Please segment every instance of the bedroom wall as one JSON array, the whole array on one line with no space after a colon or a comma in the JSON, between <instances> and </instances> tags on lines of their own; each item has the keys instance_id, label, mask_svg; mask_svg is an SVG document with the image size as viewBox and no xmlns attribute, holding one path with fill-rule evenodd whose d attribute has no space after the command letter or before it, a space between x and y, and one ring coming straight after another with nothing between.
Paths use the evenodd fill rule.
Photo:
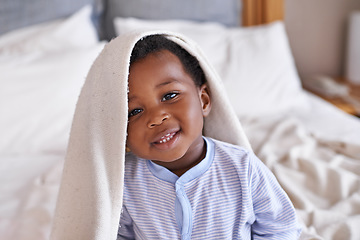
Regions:
<instances>
[{"instance_id":1,"label":"bedroom wall","mask_svg":"<svg viewBox=\"0 0 360 240\"><path fill-rule=\"evenodd\" d=\"M353 10L360 10L360 0L285 0L285 23L289 38L290 43L299 73L301 78L306 78L312 75L319 74L324 74L335 77L344 75L346 43L347 39L347 21L349 13Z\"/></svg>"}]
</instances>

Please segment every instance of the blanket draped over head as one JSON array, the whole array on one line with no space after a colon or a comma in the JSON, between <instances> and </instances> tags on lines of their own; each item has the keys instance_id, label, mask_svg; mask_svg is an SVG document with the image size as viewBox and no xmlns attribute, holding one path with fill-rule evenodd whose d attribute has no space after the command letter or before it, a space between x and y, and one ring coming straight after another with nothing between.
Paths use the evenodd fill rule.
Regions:
<instances>
[{"instance_id":1,"label":"blanket draped over head","mask_svg":"<svg viewBox=\"0 0 360 240\"><path fill-rule=\"evenodd\" d=\"M72 126L53 225L51 239L68 240L116 239L122 204L125 152L127 131L128 103L127 99L129 66L131 52L136 42L146 36L154 34L163 34L181 46L198 59L207 79L212 99L212 109L204 124L204 135L210 137L242 146L249 149L251 148L238 119L226 97L225 91L219 78L195 43L177 34L166 32L153 31L151 32L135 32L115 38L106 45L93 64L89 72L78 100Z\"/></svg>"}]
</instances>

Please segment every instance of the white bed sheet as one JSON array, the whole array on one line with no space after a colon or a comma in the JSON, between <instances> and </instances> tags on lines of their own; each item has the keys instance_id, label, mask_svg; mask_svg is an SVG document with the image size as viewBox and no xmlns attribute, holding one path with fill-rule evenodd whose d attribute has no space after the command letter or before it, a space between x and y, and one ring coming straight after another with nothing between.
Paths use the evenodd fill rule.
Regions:
<instances>
[{"instance_id":1,"label":"white bed sheet","mask_svg":"<svg viewBox=\"0 0 360 240\"><path fill-rule=\"evenodd\" d=\"M360 119L349 115L334 107L323 100L309 93L305 93L312 108L306 109L294 109L288 113L272 115L267 117L242 119L243 126L256 154L273 172L291 199L304 226L302 239L359 239L360 231Z\"/></svg>"},{"instance_id":2,"label":"white bed sheet","mask_svg":"<svg viewBox=\"0 0 360 240\"><path fill-rule=\"evenodd\" d=\"M311 101L309 112L305 110L301 111L293 111L292 113L302 122L309 128L309 130L320 137L322 137L336 141L342 141L355 144L360 146L360 129L359 124L360 118L350 115L344 112L339 110L334 106L328 103L324 100L316 96L311 93L305 92L308 97ZM311 113L311 117L307 116ZM334 112L338 112L335 114Z\"/></svg>"},{"instance_id":3,"label":"white bed sheet","mask_svg":"<svg viewBox=\"0 0 360 240\"><path fill-rule=\"evenodd\" d=\"M59 187L64 156L63 154L54 155L44 154L18 154L16 155L0 155L0 177L1 181L0 194L0 239L15 239L32 240L49 239L51 224L55 207L57 194Z\"/></svg>"}]
</instances>

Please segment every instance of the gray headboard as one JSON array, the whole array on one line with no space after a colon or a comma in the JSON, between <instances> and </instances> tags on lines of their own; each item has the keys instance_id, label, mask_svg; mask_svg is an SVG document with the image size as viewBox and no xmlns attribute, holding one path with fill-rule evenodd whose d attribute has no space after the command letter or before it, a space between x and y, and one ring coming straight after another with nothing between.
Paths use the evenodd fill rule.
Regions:
<instances>
[{"instance_id":1,"label":"gray headboard","mask_svg":"<svg viewBox=\"0 0 360 240\"><path fill-rule=\"evenodd\" d=\"M145 19L183 19L199 21L212 21L219 22L228 26L235 26L240 24L240 18L241 0L0 0L0 35L11 30L35 24L60 18L68 16L75 12L88 3L93 5L93 17L94 23L98 30L101 39L110 39L115 36L113 24L112 20L117 16L122 17L135 17Z\"/></svg>"},{"instance_id":2,"label":"gray headboard","mask_svg":"<svg viewBox=\"0 0 360 240\"><path fill-rule=\"evenodd\" d=\"M241 0L150 0L105 0L104 20L103 24L105 32L105 38L109 39L115 36L112 21L116 16L123 17L134 17L144 19L162 20L169 19L184 19L198 21L213 21L221 23L228 26L236 26L240 24L240 16Z\"/></svg>"},{"instance_id":3,"label":"gray headboard","mask_svg":"<svg viewBox=\"0 0 360 240\"><path fill-rule=\"evenodd\" d=\"M92 4L94 7L94 20L102 12L100 1L102 0L0 0L0 34L2 34L15 29L39 23L57 19L68 16L75 12L87 4Z\"/></svg>"}]
</instances>

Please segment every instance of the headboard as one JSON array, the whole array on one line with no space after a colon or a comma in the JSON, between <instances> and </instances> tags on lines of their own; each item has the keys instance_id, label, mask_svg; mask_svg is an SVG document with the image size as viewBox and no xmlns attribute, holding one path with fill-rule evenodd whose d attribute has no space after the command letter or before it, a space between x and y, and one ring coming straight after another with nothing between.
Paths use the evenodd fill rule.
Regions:
<instances>
[{"instance_id":1,"label":"headboard","mask_svg":"<svg viewBox=\"0 0 360 240\"><path fill-rule=\"evenodd\" d=\"M283 19L283 0L184 0L180 1L176 0L152 0L151 2L144 0L132 0L131 2L126 0L105 0L105 6L104 19L105 38L109 39L114 36L114 31L112 23L113 18L117 16L124 17L133 17L156 20L173 19L182 19L200 21L209 21L218 22L231 27L242 25L243 26L250 26L263 24ZM139 8L140 3L143 7Z\"/></svg>"},{"instance_id":2,"label":"headboard","mask_svg":"<svg viewBox=\"0 0 360 240\"><path fill-rule=\"evenodd\" d=\"M250 26L264 24L269 23L273 21L279 20L283 20L284 16L284 0L242 0L242 13L241 11L242 19L242 26Z\"/></svg>"},{"instance_id":3,"label":"headboard","mask_svg":"<svg viewBox=\"0 0 360 240\"><path fill-rule=\"evenodd\" d=\"M94 15L100 15L101 8L100 4L99 4L101 0L25 0L27 1L19 0L0 0L0 35L9 31L20 28L36 24L61 18L66 17L72 14L78 10L85 5L90 4L94 6Z\"/></svg>"},{"instance_id":4,"label":"headboard","mask_svg":"<svg viewBox=\"0 0 360 240\"><path fill-rule=\"evenodd\" d=\"M112 20L115 16L144 18L155 19L167 19L171 18L184 19L199 21L214 21L219 22L228 26L236 26L240 25L247 26L257 25L279 20L283 18L283 0L184 0L180 1L176 0L152 0L151 2L146 0L39 0L0 0L0 35L11 30L67 16L73 13L83 6L89 4L93 5L93 12L94 24L98 26L100 37L108 39L114 36L114 31L112 25Z\"/></svg>"}]
</instances>

